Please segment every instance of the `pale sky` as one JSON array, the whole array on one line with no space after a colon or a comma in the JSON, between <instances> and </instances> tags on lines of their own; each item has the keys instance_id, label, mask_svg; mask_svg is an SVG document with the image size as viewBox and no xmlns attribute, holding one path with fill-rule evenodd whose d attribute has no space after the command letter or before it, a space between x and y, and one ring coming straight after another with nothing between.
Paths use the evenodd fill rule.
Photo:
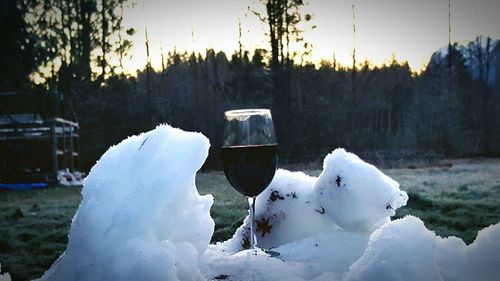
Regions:
<instances>
[{"instance_id":1,"label":"pale sky","mask_svg":"<svg viewBox=\"0 0 500 281\"><path fill-rule=\"evenodd\" d=\"M302 11L315 15L310 25L317 25L316 29L308 31L304 34L305 40L313 45L312 61L317 62L321 59L331 60L334 52L338 62L351 66L353 42L352 21L352 4L355 3L356 25L356 57L359 62L368 59L375 64L381 64L389 60L394 53L398 60L407 60L414 70L419 70L427 64L433 52L448 43L448 0L309 0L307 7L302 7ZM124 25L134 27L137 31L133 38L134 46L131 51L132 59L126 63L127 72L133 72L138 68L143 68L146 62L145 37L145 26L147 26L153 67L161 68L160 43L165 53L175 47L179 51L194 50L203 54L207 48L224 51L228 57L238 48L238 19L241 20L243 32L242 41L244 48L251 51L257 47L269 49L266 28L255 15L248 11L248 5L254 10L264 10L263 4L258 0L136 0L137 4L125 12ZM451 10L452 42L464 43L472 40L478 35L490 36L500 40L500 0L451 0Z\"/></svg>"}]
</instances>

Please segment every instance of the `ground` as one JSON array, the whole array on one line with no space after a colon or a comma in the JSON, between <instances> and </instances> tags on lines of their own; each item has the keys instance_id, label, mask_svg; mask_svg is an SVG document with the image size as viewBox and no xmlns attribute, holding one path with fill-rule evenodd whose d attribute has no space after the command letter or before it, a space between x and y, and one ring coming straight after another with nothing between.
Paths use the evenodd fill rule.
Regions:
<instances>
[{"instance_id":1,"label":"ground","mask_svg":"<svg viewBox=\"0 0 500 281\"><path fill-rule=\"evenodd\" d=\"M401 184L401 189L408 192L410 199L408 206L398 210L397 217L412 214L421 218L428 228L443 236L455 235L461 237L468 243L472 242L478 230L486 226L500 221L500 159L463 159L461 160L445 160L434 163L382 170ZM0 190L0 261L3 272L9 272L14 280L29 280L40 276L65 249L71 220L79 205L81 188L75 187L57 187L41 190L10 191ZM220 241L229 238L240 224L247 213L247 200L230 187L222 172L208 172L197 174L197 186L201 194L211 193L216 198L211 214L217 224L212 241ZM320 170L305 171L312 175L318 175Z\"/></svg>"}]
</instances>

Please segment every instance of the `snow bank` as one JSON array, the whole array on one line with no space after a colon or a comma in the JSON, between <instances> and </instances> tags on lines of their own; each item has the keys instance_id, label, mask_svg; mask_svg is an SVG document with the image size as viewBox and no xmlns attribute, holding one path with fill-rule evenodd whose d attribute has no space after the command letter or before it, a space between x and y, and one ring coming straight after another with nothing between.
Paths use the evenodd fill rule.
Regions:
<instances>
[{"instance_id":1,"label":"snow bank","mask_svg":"<svg viewBox=\"0 0 500 281\"><path fill-rule=\"evenodd\" d=\"M208 155L209 141L202 134L190 133L164 125L150 132L136 136L130 137L107 151L92 169L89 175L84 181L83 200L72 222L67 249L42 278L42 280L203 280L198 267L198 256L206 250L214 229L214 223L208 212L214 200L211 195L199 196L195 186L195 174L202 165Z\"/></svg>"},{"instance_id":2,"label":"snow bank","mask_svg":"<svg viewBox=\"0 0 500 281\"><path fill-rule=\"evenodd\" d=\"M337 280L345 281L364 280L422 280L454 280L458 281L475 280L497 280L500 273L500 223L480 231L475 241L467 246L461 239L454 237L442 238L426 228L420 219L412 216L408 216L388 223L367 237L363 233L346 231L318 234L272 249L282 254L277 258L258 256L249 256L244 253L231 254L217 246L210 246L203 256L201 264L203 273L209 281L222 276L226 280Z\"/></svg>"},{"instance_id":3,"label":"snow bank","mask_svg":"<svg viewBox=\"0 0 500 281\"><path fill-rule=\"evenodd\" d=\"M11 281L11 278L9 273L3 273L5 274L0 274L0 281ZM0 273L1 271L1 263L0 265Z\"/></svg>"},{"instance_id":4,"label":"snow bank","mask_svg":"<svg viewBox=\"0 0 500 281\"><path fill-rule=\"evenodd\" d=\"M291 172L286 170L278 169L272 182L256 199L257 242L259 247L270 249L291 242L319 233L328 232L332 232L341 229L325 213L319 205L313 187L317 181L317 177L311 177L301 172ZM248 215L244 221L243 225L239 227L232 238L219 246L230 252L236 252L249 247L250 229L250 219Z\"/></svg>"},{"instance_id":5,"label":"snow bank","mask_svg":"<svg viewBox=\"0 0 500 281\"><path fill-rule=\"evenodd\" d=\"M230 240L214 245L208 245L215 226L209 214L213 200L210 195L200 197L194 184L195 174L207 157L209 142L202 134L185 132L163 125L150 132L129 138L108 150L93 168L84 183L83 200L73 220L66 251L43 276L42 280L279 280L474 280L496 280L500 274L500 224L483 229L472 244L467 246L462 240L454 237L442 238L427 229L419 218L410 216L390 222L395 210L406 203L407 195L399 189L399 185L374 167L342 149L337 149L325 158L323 171L318 178L308 176L300 172L278 171L272 183L257 199L258 243L280 253L277 258L249 255L247 251L239 251L244 246L249 217Z\"/></svg>"},{"instance_id":6,"label":"snow bank","mask_svg":"<svg viewBox=\"0 0 500 281\"><path fill-rule=\"evenodd\" d=\"M372 231L389 221L390 216L395 215L395 210L405 205L408 199L406 192L400 190L398 183L383 173L374 166L365 162L353 153L349 153L342 149L337 149L325 157L323 171L320 175L314 188L318 195L319 203L325 210L326 214L332 218L335 222L345 230L356 231Z\"/></svg>"},{"instance_id":7,"label":"snow bank","mask_svg":"<svg viewBox=\"0 0 500 281\"><path fill-rule=\"evenodd\" d=\"M395 215L395 210L405 205L408 199L406 192L400 190L398 183L373 166L363 161L357 156L342 149L337 149L325 157L322 173L317 178L308 176L301 172L292 172L278 169L272 182L256 199L257 242L260 247L268 249L273 248L319 233L326 233L342 231L359 232L364 233L368 237L371 232L389 221L391 216ZM249 216L231 239L219 246L228 251L235 252L249 247Z\"/></svg>"},{"instance_id":8,"label":"snow bank","mask_svg":"<svg viewBox=\"0 0 500 281\"><path fill-rule=\"evenodd\" d=\"M442 238L426 228L421 220L410 215L404 218L388 223L373 233L362 257L355 263L351 267L345 278L346 281L357 280L471 280L497 280L500 273L500 223L481 230L473 243L467 246L461 239L454 237Z\"/></svg>"},{"instance_id":9,"label":"snow bank","mask_svg":"<svg viewBox=\"0 0 500 281\"><path fill-rule=\"evenodd\" d=\"M85 175L85 173L80 172L76 171L74 172L70 172L69 169L64 169L66 170L62 170L58 171L57 179L59 184L65 186L82 186Z\"/></svg>"}]
</instances>

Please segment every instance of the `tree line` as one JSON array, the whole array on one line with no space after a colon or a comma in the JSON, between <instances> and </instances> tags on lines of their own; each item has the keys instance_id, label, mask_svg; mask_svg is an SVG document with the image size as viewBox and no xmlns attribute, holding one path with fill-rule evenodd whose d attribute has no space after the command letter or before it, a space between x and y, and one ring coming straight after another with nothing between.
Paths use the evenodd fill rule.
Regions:
<instances>
[{"instance_id":1,"label":"tree line","mask_svg":"<svg viewBox=\"0 0 500 281\"><path fill-rule=\"evenodd\" d=\"M352 69L325 61L318 67L312 64L294 65L289 69L286 92L287 106L277 103L274 98L272 73L264 50L256 50L253 55L246 51L240 56L236 51L229 60L225 53L208 50L204 54L169 52L166 71L154 71L148 76L145 70L135 78L110 78L107 85L94 92L77 94L76 109L82 129L82 150L89 159L89 165L110 145L131 134L151 129L158 124L165 122L182 129L202 132L210 139L212 146L206 168L216 168L219 164L219 149L221 145L223 112L230 109L262 107L271 108L278 133L280 162L285 163L316 161L335 148L344 147L372 158L376 152L382 160L386 159L438 157L500 156L498 120L500 116L499 82L490 87L484 80L472 79L461 54L455 45L451 50L452 61L451 72L446 62L430 63L427 69L420 74L413 73L408 65L394 60L384 66L371 68L367 63L360 65L354 77Z\"/></svg>"}]
</instances>

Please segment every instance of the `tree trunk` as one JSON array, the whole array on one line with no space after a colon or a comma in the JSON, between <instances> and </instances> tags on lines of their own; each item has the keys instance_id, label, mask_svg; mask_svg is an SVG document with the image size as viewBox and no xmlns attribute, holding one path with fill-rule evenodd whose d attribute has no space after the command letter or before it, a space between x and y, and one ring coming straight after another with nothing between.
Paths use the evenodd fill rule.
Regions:
<instances>
[{"instance_id":1,"label":"tree trunk","mask_svg":"<svg viewBox=\"0 0 500 281\"><path fill-rule=\"evenodd\" d=\"M106 1L108 0L101 0L102 2L101 16L102 20L102 25L101 46L102 50L101 69L101 81L105 80L107 61L106 63L107 43L108 23L106 14L107 6Z\"/></svg>"},{"instance_id":2,"label":"tree trunk","mask_svg":"<svg viewBox=\"0 0 500 281\"><path fill-rule=\"evenodd\" d=\"M90 58L91 50L91 34L92 30L91 26L91 22L92 6L93 0L80 0L81 28L79 38L81 49L81 57L79 63L79 67L82 76L82 80L90 80L91 76Z\"/></svg>"}]
</instances>

